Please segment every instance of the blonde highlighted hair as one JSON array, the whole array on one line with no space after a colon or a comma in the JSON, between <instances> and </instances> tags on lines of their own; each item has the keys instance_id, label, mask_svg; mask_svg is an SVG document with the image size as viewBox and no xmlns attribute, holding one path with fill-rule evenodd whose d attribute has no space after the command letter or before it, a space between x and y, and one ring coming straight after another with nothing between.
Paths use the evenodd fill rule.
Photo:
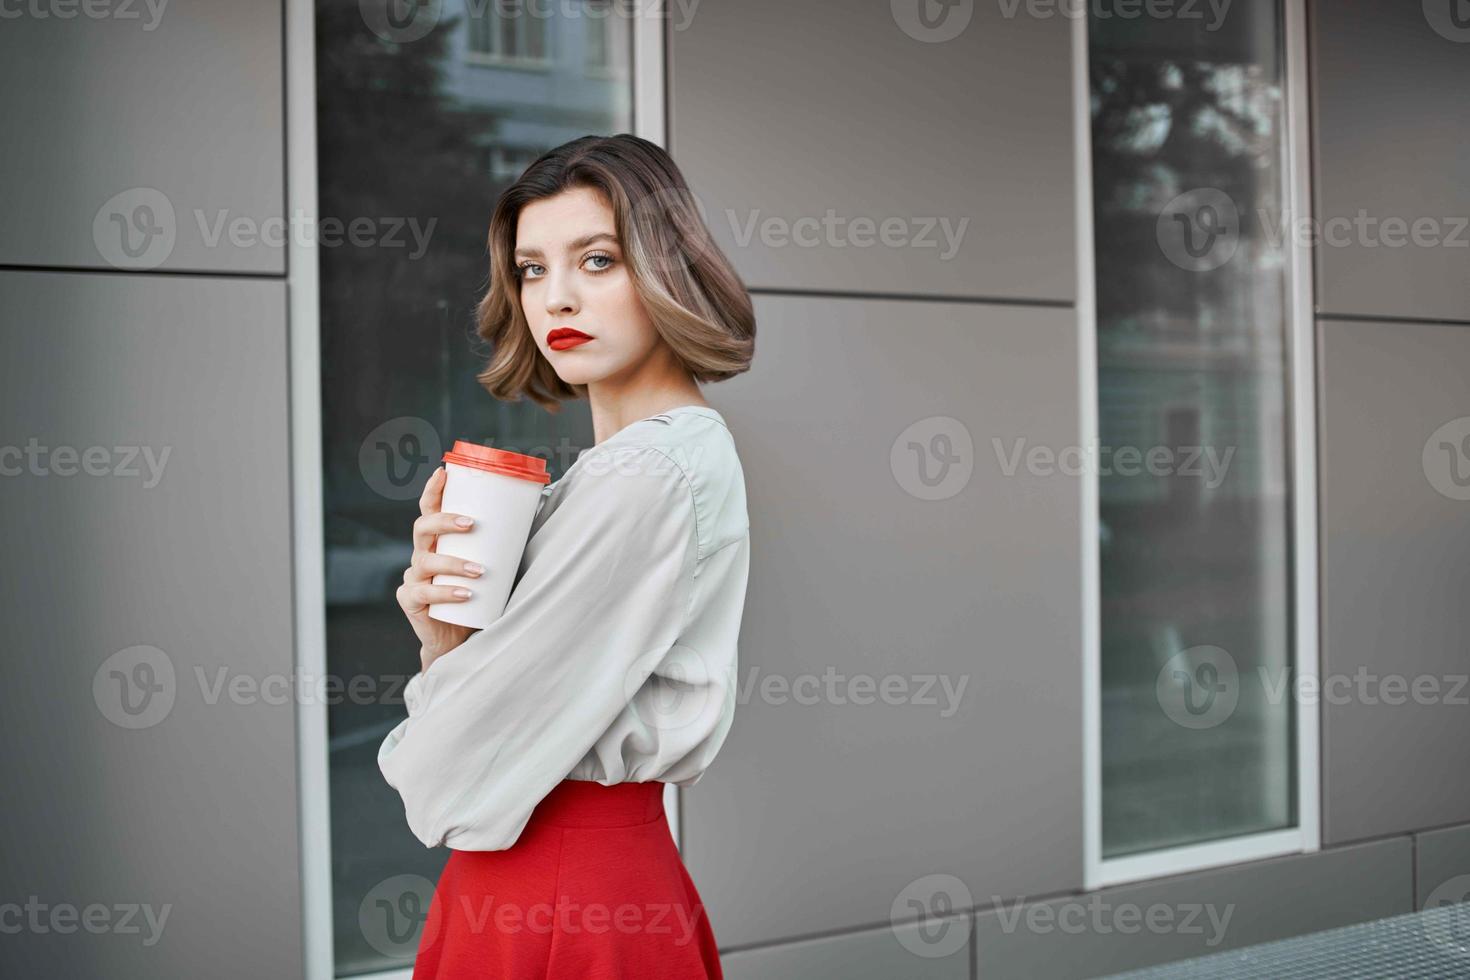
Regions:
<instances>
[{"instance_id":1,"label":"blonde highlighted hair","mask_svg":"<svg viewBox=\"0 0 1470 980\"><path fill-rule=\"evenodd\" d=\"M518 217L524 205L580 186L599 189L611 204L615 219L615 231L629 263L635 289L657 331L693 377L700 382L720 381L748 370L754 352L755 322L749 293L730 262L713 241L681 172L664 149L649 141L627 133L607 137L585 136L542 154L498 200L489 228L490 282L477 311L477 334L492 346L491 358L476 379L497 399L512 401L527 397L554 413L562 401L586 397L586 386L564 383L536 346L521 308L514 255Z\"/></svg>"}]
</instances>

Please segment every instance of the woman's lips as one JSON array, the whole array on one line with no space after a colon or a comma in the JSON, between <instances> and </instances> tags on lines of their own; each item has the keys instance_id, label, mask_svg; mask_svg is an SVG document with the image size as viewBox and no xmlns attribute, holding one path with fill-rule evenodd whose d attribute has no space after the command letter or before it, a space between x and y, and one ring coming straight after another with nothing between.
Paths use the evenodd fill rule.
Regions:
<instances>
[{"instance_id":1,"label":"woman's lips","mask_svg":"<svg viewBox=\"0 0 1470 980\"><path fill-rule=\"evenodd\" d=\"M548 345L551 349L560 351L575 347L594 339L590 336L571 328L558 328L548 333Z\"/></svg>"}]
</instances>

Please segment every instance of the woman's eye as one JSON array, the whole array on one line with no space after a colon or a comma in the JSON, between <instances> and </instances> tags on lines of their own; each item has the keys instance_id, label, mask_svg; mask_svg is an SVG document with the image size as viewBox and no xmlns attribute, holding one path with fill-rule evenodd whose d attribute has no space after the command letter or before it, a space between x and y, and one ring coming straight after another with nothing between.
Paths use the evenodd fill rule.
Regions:
<instances>
[{"instance_id":1,"label":"woman's eye","mask_svg":"<svg viewBox=\"0 0 1470 980\"><path fill-rule=\"evenodd\" d=\"M526 273L533 268L541 268L539 264L527 262L518 267L524 279Z\"/></svg>"},{"instance_id":2,"label":"woman's eye","mask_svg":"<svg viewBox=\"0 0 1470 980\"><path fill-rule=\"evenodd\" d=\"M588 263L602 261L606 263L605 265L594 266L591 271L598 272L606 271L614 261L613 256L599 253L588 257Z\"/></svg>"}]
</instances>

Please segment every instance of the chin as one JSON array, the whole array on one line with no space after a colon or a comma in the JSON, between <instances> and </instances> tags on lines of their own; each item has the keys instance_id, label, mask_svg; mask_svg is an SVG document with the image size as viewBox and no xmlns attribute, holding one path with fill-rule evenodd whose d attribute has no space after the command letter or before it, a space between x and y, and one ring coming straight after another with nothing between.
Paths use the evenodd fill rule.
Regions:
<instances>
[{"instance_id":1,"label":"chin","mask_svg":"<svg viewBox=\"0 0 1470 980\"><path fill-rule=\"evenodd\" d=\"M600 381L607 376L608 372L585 365L562 365L556 367L556 372L559 378L564 382L571 385L586 385Z\"/></svg>"},{"instance_id":2,"label":"chin","mask_svg":"<svg viewBox=\"0 0 1470 980\"><path fill-rule=\"evenodd\" d=\"M586 385L603 381L625 371L631 366L632 362L610 364L604 359L566 357L559 363L553 361L553 366L559 378L565 383L575 385Z\"/></svg>"}]
</instances>

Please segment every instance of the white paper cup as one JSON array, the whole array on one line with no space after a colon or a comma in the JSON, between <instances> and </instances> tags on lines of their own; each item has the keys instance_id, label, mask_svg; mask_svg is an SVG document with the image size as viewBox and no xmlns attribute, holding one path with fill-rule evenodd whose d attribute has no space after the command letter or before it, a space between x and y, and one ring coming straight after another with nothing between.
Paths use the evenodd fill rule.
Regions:
<instances>
[{"instance_id":1,"label":"white paper cup","mask_svg":"<svg viewBox=\"0 0 1470 980\"><path fill-rule=\"evenodd\" d=\"M467 531L442 534L437 539L436 552L481 564L485 570L478 578L442 573L433 576L433 584L469 588L474 595L466 601L429 604L429 616L439 621L483 630L504 613L545 485L550 482L544 459L458 440L444 458L446 478L441 507L442 512L472 516L476 524Z\"/></svg>"}]
</instances>

